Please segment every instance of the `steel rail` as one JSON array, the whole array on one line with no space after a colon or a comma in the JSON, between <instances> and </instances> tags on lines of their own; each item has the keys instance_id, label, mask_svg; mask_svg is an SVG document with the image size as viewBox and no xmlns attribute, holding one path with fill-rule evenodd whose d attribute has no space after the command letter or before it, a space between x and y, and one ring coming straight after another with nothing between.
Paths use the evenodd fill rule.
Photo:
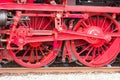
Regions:
<instances>
[{"instance_id":1,"label":"steel rail","mask_svg":"<svg viewBox=\"0 0 120 80\"><path fill-rule=\"evenodd\" d=\"M98 68L84 67L53 67L51 68L0 68L0 73L3 73L1 74L6 73L17 73L15 74L20 73L26 73L24 74L31 73L90 73L94 72L103 73L119 73L120 71L120 67L104 67Z\"/></svg>"}]
</instances>

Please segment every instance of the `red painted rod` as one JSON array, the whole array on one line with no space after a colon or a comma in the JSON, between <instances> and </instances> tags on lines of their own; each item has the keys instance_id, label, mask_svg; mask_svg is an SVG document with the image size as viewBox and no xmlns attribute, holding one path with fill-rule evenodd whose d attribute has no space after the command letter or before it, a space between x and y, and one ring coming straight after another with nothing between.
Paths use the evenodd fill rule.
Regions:
<instances>
[{"instance_id":1,"label":"red painted rod","mask_svg":"<svg viewBox=\"0 0 120 80\"><path fill-rule=\"evenodd\" d=\"M10 3L3 3L5 4L1 3L0 5L0 9L13 10L25 10L40 11L71 11L80 12L78 11L85 12L98 12L107 13L105 12L110 13L120 13L120 8L116 7L101 6L72 6L68 5L66 6L61 5L57 5L43 4L28 4L30 3L26 4L22 4Z\"/></svg>"}]
</instances>

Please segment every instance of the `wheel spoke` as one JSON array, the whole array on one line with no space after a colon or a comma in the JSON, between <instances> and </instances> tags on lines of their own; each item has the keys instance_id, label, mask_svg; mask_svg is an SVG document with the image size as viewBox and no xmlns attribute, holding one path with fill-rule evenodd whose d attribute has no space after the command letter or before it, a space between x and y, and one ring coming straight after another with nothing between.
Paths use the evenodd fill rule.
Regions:
<instances>
[{"instance_id":1,"label":"wheel spoke","mask_svg":"<svg viewBox=\"0 0 120 80\"><path fill-rule=\"evenodd\" d=\"M18 52L19 54L20 50L16 50L18 51L14 52L14 53L16 56Z\"/></svg>"},{"instance_id":2,"label":"wheel spoke","mask_svg":"<svg viewBox=\"0 0 120 80\"><path fill-rule=\"evenodd\" d=\"M119 30L117 27L116 30L115 28L112 32L111 30L111 33L115 32Z\"/></svg>"},{"instance_id":3,"label":"wheel spoke","mask_svg":"<svg viewBox=\"0 0 120 80\"><path fill-rule=\"evenodd\" d=\"M85 26L83 27L86 28L89 26L84 22L81 23Z\"/></svg>"},{"instance_id":4,"label":"wheel spoke","mask_svg":"<svg viewBox=\"0 0 120 80\"><path fill-rule=\"evenodd\" d=\"M97 21L97 25L95 26L100 26L100 20L99 16L97 16L97 20L95 21Z\"/></svg>"},{"instance_id":5,"label":"wheel spoke","mask_svg":"<svg viewBox=\"0 0 120 80\"><path fill-rule=\"evenodd\" d=\"M88 43L77 43L76 46L77 47L83 46L87 44Z\"/></svg>"},{"instance_id":6,"label":"wheel spoke","mask_svg":"<svg viewBox=\"0 0 120 80\"><path fill-rule=\"evenodd\" d=\"M32 26L33 29L34 27L34 22L32 17L30 21L31 25L30 28Z\"/></svg>"},{"instance_id":7,"label":"wheel spoke","mask_svg":"<svg viewBox=\"0 0 120 80\"><path fill-rule=\"evenodd\" d=\"M30 28L31 25L30 24L28 21L25 21L25 24L28 25L26 26Z\"/></svg>"},{"instance_id":8,"label":"wheel spoke","mask_svg":"<svg viewBox=\"0 0 120 80\"><path fill-rule=\"evenodd\" d=\"M42 49L39 47L39 51L40 50L42 56L46 56L45 55Z\"/></svg>"},{"instance_id":9,"label":"wheel spoke","mask_svg":"<svg viewBox=\"0 0 120 80\"><path fill-rule=\"evenodd\" d=\"M104 45L105 50L109 49L107 48L109 47L104 44L103 47Z\"/></svg>"},{"instance_id":10,"label":"wheel spoke","mask_svg":"<svg viewBox=\"0 0 120 80\"><path fill-rule=\"evenodd\" d=\"M96 55L101 56L101 52L99 47L97 50L97 52L98 54Z\"/></svg>"},{"instance_id":11,"label":"wheel spoke","mask_svg":"<svg viewBox=\"0 0 120 80\"><path fill-rule=\"evenodd\" d=\"M52 21L51 19L45 26L43 29L43 30L46 29L47 29L47 28L50 24Z\"/></svg>"},{"instance_id":12,"label":"wheel spoke","mask_svg":"<svg viewBox=\"0 0 120 80\"><path fill-rule=\"evenodd\" d=\"M36 52L36 58L37 64L39 61L38 56L38 52L37 48L38 50L37 46L35 50Z\"/></svg>"},{"instance_id":13,"label":"wheel spoke","mask_svg":"<svg viewBox=\"0 0 120 80\"><path fill-rule=\"evenodd\" d=\"M36 31L36 18L34 18L34 28Z\"/></svg>"},{"instance_id":14,"label":"wheel spoke","mask_svg":"<svg viewBox=\"0 0 120 80\"><path fill-rule=\"evenodd\" d=\"M112 20L104 31L105 33L109 28L110 30L110 28L113 23Z\"/></svg>"},{"instance_id":15,"label":"wheel spoke","mask_svg":"<svg viewBox=\"0 0 120 80\"><path fill-rule=\"evenodd\" d=\"M22 57L21 58L21 59L25 59L24 58L30 49L32 47L29 47L24 53Z\"/></svg>"},{"instance_id":16,"label":"wheel spoke","mask_svg":"<svg viewBox=\"0 0 120 80\"><path fill-rule=\"evenodd\" d=\"M43 48L49 52L51 52L51 49L50 51L47 47L46 49L47 46L42 45Z\"/></svg>"},{"instance_id":17,"label":"wheel spoke","mask_svg":"<svg viewBox=\"0 0 120 80\"><path fill-rule=\"evenodd\" d=\"M85 51L91 47L91 45L88 46L81 51L80 50L79 55L83 53Z\"/></svg>"},{"instance_id":18,"label":"wheel spoke","mask_svg":"<svg viewBox=\"0 0 120 80\"><path fill-rule=\"evenodd\" d=\"M103 29L107 18L105 17L102 24L101 28Z\"/></svg>"},{"instance_id":19,"label":"wheel spoke","mask_svg":"<svg viewBox=\"0 0 120 80\"><path fill-rule=\"evenodd\" d=\"M23 22L20 24L24 26L25 27L29 27Z\"/></svg>"},{"instance_id":20,"label":"wheel spoke","mask_svg":"<svg viewBox=\"0 0 120 80\"><path fill-rule=\"evenodd\" d=\"M43 16L40 24L38 28L39 29L41 29L44 19L44 18Z\"/></svg>"},{"instance_id":21,"label":"wheel spoke","mask_svg":"<svg viewBox=\"0 0 120 80\"><path fill-rule=\"evenodd\" d=\"M87 54L84 59L85 61L87 59L93 49L94 48L90 48L90 49L87 53Z\"/></svg>"},{"instance_id":22,"label":"wheel spoke","mask_svg":"<svg viewBox=\"0 0 120 80\"><path fill-rule=\"evenodd\" d=\"M91 17L88 19L89 24L92 26L93 24Z\"/></svg>"},{"instance_id":23,"label":"wheel spoke","mask_svg":"<svg viewBox=\"0 0 120 80\"><path fill-rule=\"evenodd\" d=\"M93 61L96 57L96 48L94 48L92 55L92 56Z\"/></svg>"},{"instance_id":24,"label":"wheel spoke","mask_svg":"<svg viewBox=\"0 0 120 80\"><path fill-rule=\"evenodd\" d=\"M29 60L28 62L31 63L33 58L33 52L34 54L33 49L34 51L33 47L30 53Z\"/></svg>"},{"instance_id":25,"label":"wheel spoke","mask_svg":"<svg viewBox=\"0 0 120 80\"><path fill-rule=\"evenodd\" d=\"M100 47L100 48L102 52L102 54L101 55L105 53L105 49L104 51L103 47Z\"/></svg>"},{"instance_id":26,"label":"wheel spoke","mask_svg":"<svg viewBox=\"0 0 120 80\"><path fill-rule=\"evenodd\" d=\"M35 28L33 29L37 30L36 27L37 29L38 18L39 17L35 18Z\"/></svg>"}]
</instances>

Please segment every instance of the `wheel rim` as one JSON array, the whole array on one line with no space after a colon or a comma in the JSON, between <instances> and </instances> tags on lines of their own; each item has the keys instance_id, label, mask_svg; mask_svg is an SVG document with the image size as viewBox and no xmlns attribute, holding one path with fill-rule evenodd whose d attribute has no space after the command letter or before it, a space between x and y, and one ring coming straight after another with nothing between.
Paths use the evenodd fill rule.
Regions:
<instances>
[{"instance_id":1,"label":"wheel rim","mask_svg":"<svg viewBox=\"0 0 120 80\"><path fill-rule=\"evenodd\" d=\"M9 50L9 52L13 59L19 64L25 67L34 68L35 68L47 65L48 64L54 59L55 59L58 53L58 51L54 51L54 47L55 48L59 50L61 48L61 44L63 43L59 42L55 41L57 42L41 42L29 43L23 46L23 50ZM50 18L40 17L30 17L30 19L31 20L22 22L18 25L31 28L35 30L51 30L55 28L51 25L52 21ZM11 43L11 46L18 47L13 43Z\"/></svg>"},{"instance_id":2,"label":"wheel rim","mask_svg":"<svg viewBox=\"0 0 120 80\"><path fill-rule=\"evenodd\" d=\"M97 67L106 65L112 61L117 55L119 51L119 42L120 38L115 38L115 37L110 40L111 41L105 42L107 41L97 39L97 40L93 38L93 39L88 38L90 39L88 40L92 40L90 41L94 43L89 43L83 40L75 40L71 41L71 44L73 51L75 55L78 60L79 61L85 65L93 67ZM102 30L103 34L105 32L116 33L114 32L119 32L120 28L118 27L117 23L113 18L106 14L93 14L86 20L82 20L78 21L78 22L75 26L73 30L76 31L84 31L92 29L90 28L94 26L96 26L93 28L97 28L96 27ZM99 31L100 33L100 30Z\"/></svg>"}]
</instances>

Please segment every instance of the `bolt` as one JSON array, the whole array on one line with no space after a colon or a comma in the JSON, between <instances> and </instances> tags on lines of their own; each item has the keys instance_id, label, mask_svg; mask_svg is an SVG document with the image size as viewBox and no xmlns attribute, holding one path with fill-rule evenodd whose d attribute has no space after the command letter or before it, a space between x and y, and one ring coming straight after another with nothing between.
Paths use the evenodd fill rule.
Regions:
<instances>
[{"instance_id":1,"label":"bolt","mask_svg":"<svg viewBox=\"0 0 120 80\"><path fill-rule=\"evenodd\" d=\"M59 14L57 14L57 18L60 19L61 17L61 15Z\"/></svg>"}]
</instances>

